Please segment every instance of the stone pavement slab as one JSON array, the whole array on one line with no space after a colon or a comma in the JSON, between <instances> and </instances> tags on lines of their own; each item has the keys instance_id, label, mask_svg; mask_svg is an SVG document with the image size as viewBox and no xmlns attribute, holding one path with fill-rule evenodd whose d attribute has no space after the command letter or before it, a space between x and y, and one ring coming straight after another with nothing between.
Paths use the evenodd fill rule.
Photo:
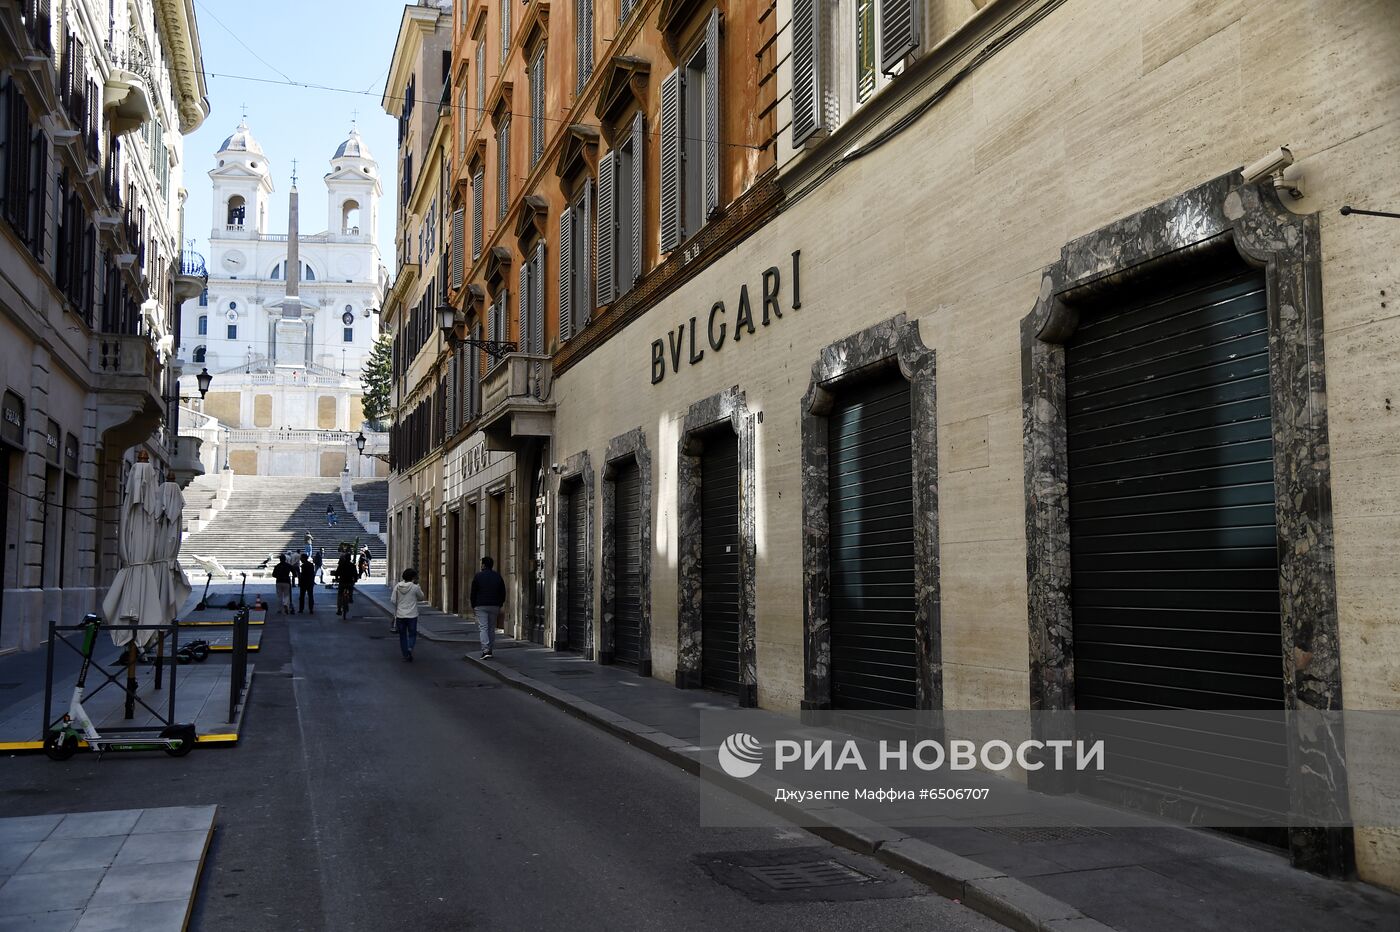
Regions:
<instances>
[{"instance_id":1,"label":"stone pavement slab","mask_svg":"<svg viewBox=\"0 0 1400 932\"><path fill-rule=\"evenodd\" d=\"M875 856L1014 928L1074 932L1115 929L1127 932L1258 926L1294 930L1400 930L1400 896L1362 884L1329 880L1292 868L1281 854L1213 833L1169 825L1098 829L1088 827L1113 821L1085 819L1071 831L1037 831L1025 818L1024 806L1013 802L1006 815L1008 828L964 826L913 828L855 827L848 814L814 830L823 837L858 850L874 850ZM735 710L732 698L703 690L683 690L620 666L603 666L537 645L500 639L492 660L482 661L473 649L465 654L469 662L661 757L777 810L780 804L758 799L755 787L719 775L712 750L697 748L706 709ZM794 733L802 731L796 718L762 710L743 710L743 714L785 720ZM1068 803L1088 814L1103 804L1077 797ZM1010 782L978 773L970 779L1004 789ZM387 612L387 590L365 593ZM807 811L805 822L837 813Z\"/></svg>"},{"instance_id":2,"label":"stone pavement slab","mask_svg":"<svg viewBox=\"0 0 1400 932\"><path fill-rule=\"evenodd\" d=\"M181 932L185 927L216 818L217 806L88 812L0 820L0 929L57 930L64 932Z\"/></svg>"}]
</instances>

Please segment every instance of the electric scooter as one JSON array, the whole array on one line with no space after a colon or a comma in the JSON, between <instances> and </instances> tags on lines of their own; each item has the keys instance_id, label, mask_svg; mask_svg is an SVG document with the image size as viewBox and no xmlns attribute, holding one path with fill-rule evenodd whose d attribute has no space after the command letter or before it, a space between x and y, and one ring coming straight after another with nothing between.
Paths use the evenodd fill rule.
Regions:
<instances>
[{"instance_id":1,"label":"electric scooter","mask_svg":"<svg viewBox=\"0 0 1400 932\"><path fill-rule=\"evenodd\" d=\"M173 724L155 732L142 734L140 729L122 732L120 736L105 737L99 733L81 704L87 676L90 668L101 621L97 615L89 613L83 619L84 632L81 653L83 661L70 703L70 709L45 737L44 752L53 760L67 760L78 750L80 740L85 741L90 749L98 753L105 751L138 751L163 750L172 757L182 757L193 749L197 741L195 724Z\"/></svg>"}]
</instances>

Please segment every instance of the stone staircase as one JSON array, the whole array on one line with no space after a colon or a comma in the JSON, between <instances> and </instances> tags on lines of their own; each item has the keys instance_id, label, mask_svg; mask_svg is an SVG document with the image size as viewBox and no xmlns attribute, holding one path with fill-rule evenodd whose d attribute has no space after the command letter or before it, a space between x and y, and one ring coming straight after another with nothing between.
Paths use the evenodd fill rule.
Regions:
<instances>
[{"instance_id":1,"label":"stone staircase","mask_svg":"<svg viewBox=\"0 0 1400 932\"><path fill-rule=\"evenodd\" d=\"M313 535L313 545L325 548L327 563L333 564L337 547L341 542L369 546L375 569L382 570L385 547L379 535L368 532L343 505L340 479L262 476L234 476L227 502L199 531L187 530L181 548L181 560L194 581L204 577L192 555L199 554L216 558L228 571L253 570L271 553L299 550L308 531ZM325 517L328 504L339 518L336 528L327 527Z\"/></svg>"},{"instance_id":2,"label":"stone staircase","mask_svg":"<svg viewBox=\"0 0 1400 932\"><path fill-rule=\"evenodd\" d=\"M357 504L357 510L368 514L368 520L377 524L381 532L387 532L388 485L386 479L351 479L351 492Z\"/></svg>"}]
</instances>

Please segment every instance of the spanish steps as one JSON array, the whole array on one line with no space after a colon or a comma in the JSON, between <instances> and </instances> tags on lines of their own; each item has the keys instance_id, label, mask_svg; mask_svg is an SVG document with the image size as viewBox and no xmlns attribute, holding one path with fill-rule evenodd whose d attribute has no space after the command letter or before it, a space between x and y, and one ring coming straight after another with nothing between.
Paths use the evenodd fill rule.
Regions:
<instances>
[{"instance_id":1,"label":"spanish steps","mask_svg":"<svg viewBox=\"0 0 1400 932\"><path fill-rule=\"evenodd\" d=\"M314 546L325 548L328 563L333 563L336 550L341 543L370 547L374 570L382 571L385 548L382 537L365 529L343 505L339 478L324 478L234 475L233 487L223 508L201 530L190 532L190 523L214 501L218 477L199 477L186 491L186 531L181 548L181 560L193 581L204 577L192 555L212 557L231 572L256 569L270 554L301 549L307 532L312 535ZM360 510L384 509L377 499L387 500L386 481L356 480L353 487ZM338 521L335 527L327 526L326 507L330 506ZM358 502L362 496L369 504Z\"/></svg>"}]
</instances>

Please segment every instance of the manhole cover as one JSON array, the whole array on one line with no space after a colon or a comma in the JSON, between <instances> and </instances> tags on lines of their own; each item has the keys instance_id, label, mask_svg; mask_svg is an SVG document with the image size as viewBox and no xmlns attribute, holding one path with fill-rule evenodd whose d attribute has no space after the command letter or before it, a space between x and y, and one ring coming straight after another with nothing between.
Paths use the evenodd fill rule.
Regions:
<instances>
[{"instance_id":1,"label":"manhole cover","mask_svg":"<svg viewBox=\"0 0 1400 932\"><path fill-rule=\"evenodd\" d=\"M908 897L926 894L927 890L904 875L872 861L838 854L837 850L829 846L787 848L713 853L696 855L693 861L716 881L741 893L755 902L768 903L797 902L836 902Z\"/></svg>"},{"instance_id":2,"label":"manhole cover","mask_svg":"<svg viewBox=\"0 0 1400 932\"><path fill-rule=\"evenodd\" d=\"M1056 827L982 828L982 831L1022 843L1055 842L1104 837L1107 833L1087 827L1064 826Z\"/></svg>"},{"instance_id":3,"label":"manhole cover","mask_svg":"<svg viewBox=\"0 0 1400 932\"><path fill-rule=\"evenodd\" d=\"M745 871L776 890L791 890L870 882L875 879L871 876L832 859L795 863L744 867Z\"/></svg>"}]
</instances>

